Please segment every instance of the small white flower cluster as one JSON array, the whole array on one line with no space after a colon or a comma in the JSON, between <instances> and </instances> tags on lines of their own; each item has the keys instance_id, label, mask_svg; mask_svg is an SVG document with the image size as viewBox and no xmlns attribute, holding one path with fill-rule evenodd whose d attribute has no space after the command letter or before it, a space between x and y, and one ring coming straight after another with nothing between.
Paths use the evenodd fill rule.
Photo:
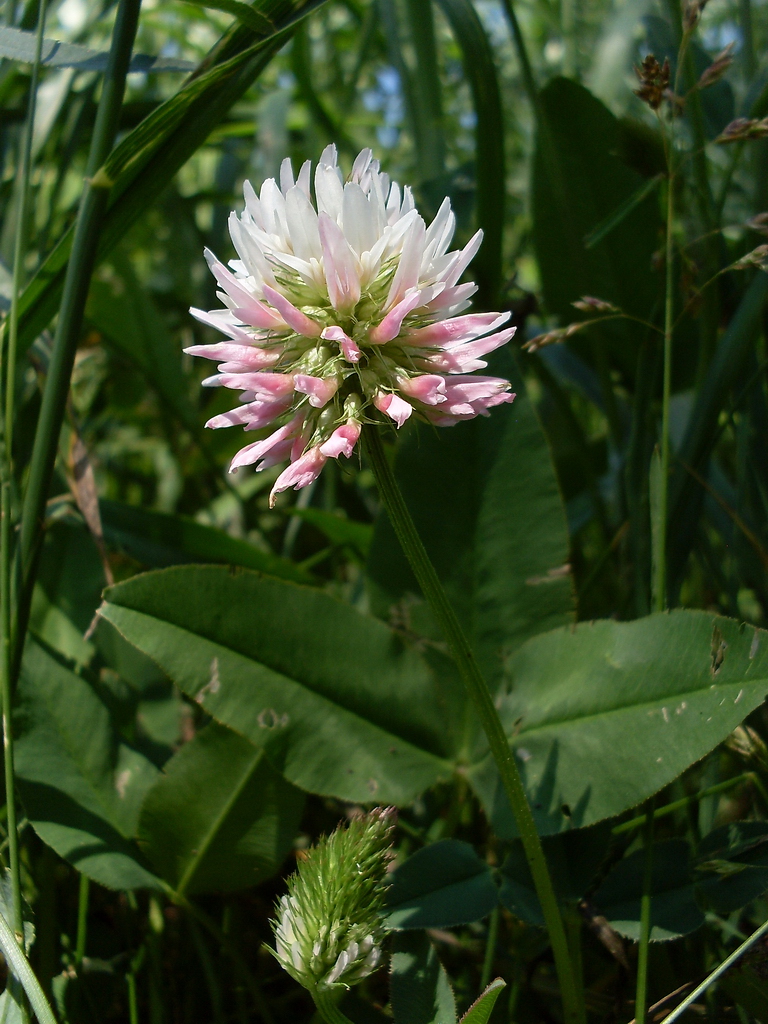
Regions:
<instances>
[{"instance_id":1,"label":"small white flower cluster","mask_svg":"<svg viewBox=\"0 0 768 1024\"><path fill-rule=\"evenodd\" d=\"M189 353L219 361L218 372L203 383L241 391L240 408L212 417L207 427L242 425L246 431L276 427L269 436L243 448L232 460L230 471L249 464L261 469L291 460L273 488L271 502L279 491L306 486L319 475L328 458L351 457L364 423L388 418L400 427L413 413L439 426L452 425L514 398L507 380L473 374L487 365L482 357L510 340L515 328L496 331L510 316L496 313L461 315L477 286L458 282L480 246L482 233L478 231L462 251L448 251L456 221L446 198L429 228L416 210L411 191L390 181L368 149L361 151L345 184L332 145L324 151L314 176L314 206L312 200L310 162L305 163L296 179L289 160L283 161L280 184L268 178L258 197L248 181L244 185L245 211L230 216L230 233L239 258L226 267L209 252L205 255L220 288L218 295L226 307L208 312L192 309L193 316L222 332L230 340L186 349Z\"/></svg>"},{"instance_id":2,"label":"small white flower cluster","mask_svg":"<svg viewBox=\"0 0 768 1024\"><path fill-rule=\"evenodd\" d=\"M311 992L320 993L349 988L374 971L379 964L384 930L381 914L385 890L386 867L389 861L394 815L393 809L377 809L352 820L347 827L340 827L328 837L323 837L299 862L297 872L288 880L288 893L279 900L273 925L276 947L274 955L289 974Z\"/></svg>"},{"instance_id":3,"label":"small white flower cluster","mask_svg":"<svg viewBox=\"0 0 768 1024\"><path fill-rule=\"evenodd\" d=\"M349 938L349 925L336 921L333 925L321 924L317 929L309 957L305 961L305 947L308 929L307 924L301 916L301 909L294 898L284 895L278 904L275 934L277 957L283 965L300 983L308 973L313 978L318 989L330 990L337 986L350 987L374 971L380 962L381 951L373 934L364 935L360 940ZM343 940L348 943L337 954Z\"/></svg>"}]
</instances>

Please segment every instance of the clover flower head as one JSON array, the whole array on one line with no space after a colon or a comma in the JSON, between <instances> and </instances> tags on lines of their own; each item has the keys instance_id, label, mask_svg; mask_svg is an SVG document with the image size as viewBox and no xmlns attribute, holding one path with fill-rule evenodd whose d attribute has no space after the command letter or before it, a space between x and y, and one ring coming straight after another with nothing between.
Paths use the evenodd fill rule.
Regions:
<instances>
[{"instance_id":1,"label":"clover flower head","mask_svg":"<svg viewBox=\"0 0 768 1024\"><path fill-rule=\"evenodd\" d=\"M225 334L226 342L188 347L186 352L219 361L218 372L202 383L240 391L240 407L213 417L206 425L213 428L240 424L246 431L272 427L270 435L244 447L232 458L230 473L247 464L260 470L289 460L273 487L270 503L280 491L306 486L316 479L329 458L351 457L364 423L393 421L399 428L412 414L439 426L452 425L514 398L507 380L472 373L488 365L482 357L510 340L516 328L500 329L510 313L462 314L477 286L458 282L482 242L480 230L461 251L448 251L456 223L447 198L428 227L416 209L411 190L389 179L367 148L358 155L346 184L338 167L335 145L325 148L314 174L314 204L309 160L295 178L290 159L282 163L279 183L266 179L258 196L248 181L244 185L245 209L241 215L231 214L228 228L239 258L226 267L209 251L205 253L225 308L210 311L190 310L197 319Z\"/></svg>"},{"instance_id":2,"label":"clover flower head","mask_svg":"<svg viewBox=\"0 0 768 1024\"><path fill-rule=\"evenodd\" d=\"M297 872L288 879L288 893L279 900L272 924L276 942L275 957L292 977L312 992L324 993L349 988L374 971L379 964L384 928L381 915L386 887L386 869L391 856L391 841L395 815L394 808L377 808L371 812L352 819L347 827L340 827L328 837L323 837L299 862Z\"/></svg>"}]
</instances>

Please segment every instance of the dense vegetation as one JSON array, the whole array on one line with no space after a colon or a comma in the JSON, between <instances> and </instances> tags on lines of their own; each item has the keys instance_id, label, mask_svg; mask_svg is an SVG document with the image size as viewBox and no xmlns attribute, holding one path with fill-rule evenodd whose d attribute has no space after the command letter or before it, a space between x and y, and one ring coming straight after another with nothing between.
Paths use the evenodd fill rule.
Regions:
<instances>
[{"instance_id":1,"label":"dense vegetation","mask_svg":"<svg viewBox=\"0 0 768 1024\"><path fill-rule=\"evenodd\" d=\"M276 903L310 844L365 807L398 808L383 960L339 1005L354 1024L453 1024L495 976L505 979L491 1022L660 1020L768 918L768 631L768 192L768 7L752 0L361 0L147 1L7 0L0 40L0 302L4 309L0 678L14 742L7 744L1 916L19 936L24 916L29 960L57 1021L169 1024L310 1020L314 1002L268 953ZM386 457L494 700L542 840L567 941L559 952L489 745L451 657L439 611L424 598L382 504L373 448L328 463L313 485L268 499L281 467L227 474L230 459L253 435L202 426L235 403L227 390L200 387L209 370L182 349L221 339L188 312L220 305L202 250L230 261L229 211L243 209L243 182L279 177L282 159L314 162L332 141L346 175L365 146L414 197L428 223L449 195L461 247L480 226L485 240L468 273L479 285L472 310L510 310L517 335L489 358L490 372L511 380L516 400L450 429L380 423ZM760 938L688 1011L709 1021L768 1021L768 948ZM2 1012L7 1022L28 1018L25 974L0 937L11 967ZM576 986L569 1003L558 955L569 960Z\"/></svg>"}]
</instances>

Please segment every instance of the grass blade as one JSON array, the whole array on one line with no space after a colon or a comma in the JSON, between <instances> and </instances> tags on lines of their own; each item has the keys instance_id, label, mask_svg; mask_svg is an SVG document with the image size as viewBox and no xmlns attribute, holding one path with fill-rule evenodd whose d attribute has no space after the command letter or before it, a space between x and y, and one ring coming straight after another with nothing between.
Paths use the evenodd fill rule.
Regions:
<instances>
[{"instance_id":1,"label":"grass blade","mask_svg":"<svg viewBox=\"0 0 768 1024\"><path fill-rule=\"evenodd\" d=\"M448 20L462 53L465 73L471 89L476 113L476 142L477 222L484 232L483 245L473 265L480 290L479 307L493 307L497 304L501 285L505 187L504 129L500 90L490 42L471 0L438 0L439 6Z\"/></svg>"}]
</instances>

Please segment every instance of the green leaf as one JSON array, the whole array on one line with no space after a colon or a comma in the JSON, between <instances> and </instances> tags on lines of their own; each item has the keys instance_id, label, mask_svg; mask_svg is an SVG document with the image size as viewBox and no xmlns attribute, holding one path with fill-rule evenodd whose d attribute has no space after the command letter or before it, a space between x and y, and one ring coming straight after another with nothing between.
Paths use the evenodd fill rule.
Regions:
<instances>
[{"instance_id":1,"label":"green leaf","mask_svg":"<svg viewBox=\"0 0 768 1024\"><path fill-rule=\"evenodd\" d=\"M392 883L387 892L387 926L392 929L444 928L473 922L485 918L498 904L498 892L487 863L480 858L469 844L450 838L433 844L418 851L397 869L392 876Z\"/></svg>"},{"instance_id":2,"label":"green leaf","mask_svg":"<svg viewBox=\"0 0 768 1024\"><path fill-rule=\"evenodd\" d=\"M19 684L19 704L15 753L17 779L27 817L40 838L79 870L104 886L117 889L156 888L161 884L144 865L142 856L132 838L135 834L141 801L159 773L149 761L117 738L106 707L85 680L67 669L34 641L28 641Z\"/></svg>"},{"instance_id":3,"label":"green leaf","mask_svg":"<svg viewBox=\"0 0 768 1024\"><path fill-rule=\"evenodd\" d=\"M489 1020L497 999L501 992L506 986L506 982L500 978L496 978L486 988L461 1019L461 1024L486 1024Z\"/></svg>"},{"instance_id":4,"label":"green leaf","mask_svg":"<svg viewBox=\"0 0 768 1024\"><path fill-rule=\"evenodd\" d=\"M445 755L456 730L443 693L420 655L405 648L396 634L381 623L320 592L252 574L215 566L188 566L137 576L109 590L101 614L163 669L185 693L197 700L211 715L260 747L268 736L268 755L289 781L306 790L361 802L405 803L452 771Z\"/></svg>"},{"instance_id":5,"label":"green leaf","mask_svg":"<svg viewBox=\"0 0 768 1024\"><path fill-rule=\"evenodd\" d=\"M185 2L198 6L219 11L233 15L244 25L260 33L268 33L275 28L271 21L255 7L240 0L185 0Z\"/></svg>"},{"instance_id":6,"label":"green leaf","mask_svg":"<svg viewBox=\"0 0 768 1024\"><path fill-rule=\"evenodd\" d=\"M611 232L622 223L624 219L652 193L659 185L663 179L663 174L658 174L642 183L631 196L620 204L618 208L603 221L592 229L584 238L585 247L589 250L593 248Z\"/></svg>"},{"instance_id":7,"label":"green leaf","mask_svg":"<svg viewBox=\"0 0 768 1024\"><path fill-rule=\"evenodd\" d=\"M576 829L543 839L543 846L556 895L560 902L576 903L586 894L603 861L610 846L611 826L609 822L602 822L590 828ZM544 920L528 864L521 842L518 838L513 842L501 869L503 880L499 895L500 901L516 916L528 923L543 927Z\"/></svg>"},{"instance_id":8,"label":"green leaf","mask_svg":"<svg viewBox=\"0 0 768 1024\"><path fill-rule=\"evenodd\" d=\"M681 610L628 623L600 621L554 631L532 639L513 655L507 666L509 689L501 704L501 714L512 742L540 833L546 834L584 826L637 806L714 748L764 699L768 689L768 633L705 612ZM494 767L487 757L483 765L468 772L501 837L514 835L514 825Z\"/></svg>"},{"instance_id":9,"label":"green leaf","mask_svg":"<svg viewBox=\"0 0 768 1024\"><path fill-rule=\"evenodd\" d=\"M457 1017L453 992L447 975L438 958L431 941L423 931L407 933L397 933L393 938L390 983L391 1003L395 1024L455 1024Z\"/></svg>"},{"instance_id":10,"label":"green leaf","mask_svg":"<svg viewBox=\"0 0 768 1024\"><path fill-rule=\"evenodd\" d=\"M0 877L0 912L9 926L13 928L13 894L11 877L9 869L5 869ZM24 951L28 954L35 940L35 928L32 918L32 911L22 893L22 909L24 940Z\"/></svg>"},{"instance_id":11,"label":"green leaf","mask_svg":"<svg viewBox=\"0 0 768 1024\"><path fill-rule=\"evenodd\" d=\"M679 587L697 533L690 525L697 523L706 493L698 480L689 472L688 467L706 475L706 467L720 431L720 415L731 389L738 386L750 359L754 357L755 346L761 335L764 309L768 292L768 274L758 271L742 297L708 364L706 375L697 390L683 439L677 451L676 465L670 482L668 551L670 558L669 575L675 587Z\"/></svg>"},{"instance_id":12,"label":"green leaf","mask_svg":"<svg viewBox=\"0 0 768 1024\"><path fill-rule=\"evenodd\" d=\"M663 941L678 938L695 930L704 924L705 918L696 901L690 863L690 848L686 840L674 839L653 845L650 941ZM607 876L593 897L594 906L622 936L638 941L640 933L640 907L642 894L645 850L638 850L618 863Z\"/></svg>"},{"instance_id":13,"label":"green leaf","mask_svg":"<svg viewBox=\"0 0 768 1024\"><path fill-rule=\"evenodd\" d=\"M43 39L40 63L45 67L72 68L87 72L106 70L109 55L107 51L96 51L81 45L48 39ZM36 33L3 25L0 29L0 57L26 64L34 64L36 52ZM190 71L194 69L194 63L177 58L155 57L135 53L130 60L129 72L149 73Z\"/></svg>"},{"instance_id":14,"label":"green leaf","mask_svg":"<svg viewBox=\"0 0 768 1024\"><path fill-rule=\"evenodd\" d=\"M569 546L565 515L545 437L512 359L499 360L493 368L511 380L518 395L513 404L496 408L492 415L441 432L422 425L411 431L397 453L396 475L411 514L490 686L495 689L501 680L505 658L530 636L572 620L573 594L567 563ZM411 619L408 625L414 632L442 639L427 607L408 603L419 589L384 512L377 519L369 560L373 610L387 618L393 605L404 607Z\"/></svg>"},{"instance_id":15,"label":"green leaf","mask_svg":"<svg viewBox=\"0 0 768 1024\"><path fill-rule=\"evenodd\" d=\"M290 515L295 515L322 532L332 544L342 547L348 547L363 557L367 556L372 541L373 529L371 525L350 520L342 515L314 508L303 508L293 507L290 511Z\"/></svg>"},{"instance_id":16,"label":"green leaf","mask_svg":"<svg viewBox=\"0 0 768 1024\"><path fill-rule=\"evenodd\" d=\"M640 203L634 201L647 182L620 159L620 126L616 117L580 84L558 77L544 88L539 96L545 117L539 127L532 174L533 237L547 312L567 323L576 319L572 303L587 294L612 302L626 312L645 319L652 317L661 292L661 278L652 269L651 258L658 246L659 216L656 195L648 194ZM630 374L635 372L635 357L629 342L644 329L620 320L589 329L596 337L611 339L612 351ZM627 214L596 242L594 237L622 210ZM591 245L584 243L591 234Z\"/></svg>"},{"instance_id":17,"label":"green leaf","mask_svg":"<svg viewBox=\"0 0 768 1024\"><path fill-rule=\"evenodd\" d=\"M108 544L124 552L145 565L159 567L194 562L215 562L241 566L299 583L311 583L314 577L289 560L262 550L245 541L232 537L224 531L199 523L188 517L164 513L103 499L100 506L105 538Z\"/></svg>"},{"instance_id":18,"label":"green leaf","mask_svg":"<svg viewBox=\"0 0 768 1024\"><path fill-rule=\"evenodd\" d=\"M98 607L105 581L103 567L93 540L88 530L81 522L67 520L52 523L46 530L38 577L33 596L30 619L30 628L34 634L78 666L88 665L94 653L93 644L83 638Z\"/></svg>"},{"instance_id":19,"label":"green leaf","mask_svg":"<svg viewBox=\"0 0 768 1024\"><path fill-rule=\"evenodd\" d=\"M100 268L92 279L85 316L114 348L140 369L168 409L176 415L184 425L196 432L200 429L199 420L189 400L182 371L181 350L166 328L164 320L149 294L140 284L127 258L120 250L108 265Z\"/></svg>"},{"instance_id":20,"label":"green leaf","mask_svg":"<svg viewBox=\"0 0 768 1024\"><path fill-rule=\"evenodd\" d=\"M731 823L713 830L699 844L696 867L699 891L717 914L726 915L748 904L768 889L768 823L744 821Z\"/></svg>"},{"instance_id":21,"label":"green leaf","mask_svg":"<svg viewBox=\"0 0 768 1024\"><path fill-rule=\"evenodd\" d=\"M186 894L246 888L268 877L278 869L295 837L304 803L303 794L284 780L268 763L263 750L215 722L205 727L176 753L147 794L142 807L139 828L139 841L160 875L178 892Z\"/></svg>"}]
</instances>

